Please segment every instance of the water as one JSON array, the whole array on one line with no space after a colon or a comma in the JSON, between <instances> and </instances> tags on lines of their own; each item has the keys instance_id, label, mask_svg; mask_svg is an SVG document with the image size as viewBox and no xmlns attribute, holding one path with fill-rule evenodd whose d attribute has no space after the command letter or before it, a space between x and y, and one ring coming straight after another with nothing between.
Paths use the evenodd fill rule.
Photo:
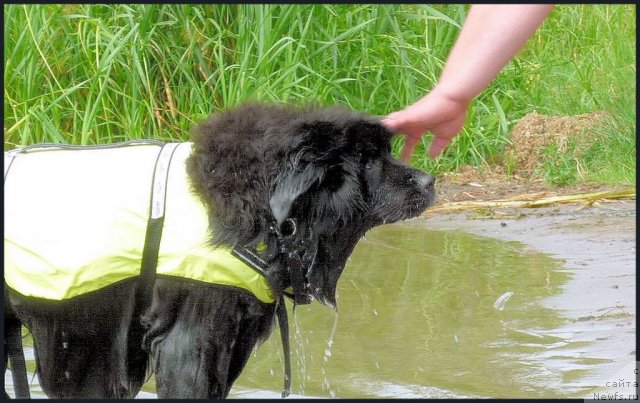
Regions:
<instances>
[{"instance_id":1,"label":"water","mask_svg":"<svg viewBox=\"0 0 640 403\"><path fill-rule=\"evenodd\" d=\"M568 277L560 262L546 255L532 252L521 243L500 241L470 235L460 231L431 231L416 223L406 222L375 228L359 243L347 265L338 287L338 313L318 303L297 307L291 323L293 384L292 396L355 398L391 397L399 398L460 397L577 397L585 390L585 385L577 382L585 373L585 366L594 362L577 360L576 349L584 349L584 342L573 342L570 335L559 331L566 322L561 313L542 304L542 299L559 294ZM232 398L279 397L282 380L282 354L278 330L275 326L273 334L252 356L230 394ZM142 397L149 397L154 388L152 379L145 387ZM32 355L28 363L29 370L33 371Z\"/></svg>"},{"instance_id":2,"label":"water","mask_svg":"<svg viewBox=\"0 0 640 403\"><path fill-rule=\"evenodd\" d=\"M558 294L568 278L560 262L546 255L532 252L520 243L499 241L470 235L460 231L430 231L408 222L379 227L369 233L357 246L339 283L338 321L332 310L315 303L297 308L298 337L304 340L304 369L293 368L293 380L305 377L303 395L348 398L396 397L577 397L585 387L572 382L571 372L575 369L572 338L553 334L565 321L560 312L545 307L539 302L544 298ZM282 369L269 373L266 368L278 368L278 338L274 334L249 362L236 384L236 388L265 389L279 385ZM298 342L292 344L293 351L302 349Z\"/></svg>"}]
</instances>

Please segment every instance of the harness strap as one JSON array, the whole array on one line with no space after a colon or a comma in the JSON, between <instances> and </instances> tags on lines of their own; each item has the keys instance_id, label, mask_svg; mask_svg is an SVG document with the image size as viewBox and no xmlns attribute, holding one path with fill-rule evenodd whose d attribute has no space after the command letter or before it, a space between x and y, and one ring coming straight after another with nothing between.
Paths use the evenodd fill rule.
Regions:
<instances>
[{"instance_id":1,"label":"harness strap","mask_svg":"<svg viewBox=\"0 0 640 403\"><path fill-rule=\"evenodd\" d=\"M269 276L268 275L267 270L268 263L263 259L256 253L250 249L246 247L239 247L235 246L237 247L232 248L231 253L233 256L242 261L261 275L265 277Z\"/></svg>"},{"instance_id":2,"label":"harness strap","mask_svg":"<svg viewBox=\"0 0 640 403\"><path fill-rule=\"evenodd\" d=\"M284 257L284 264L288 274L292 293L280 289L280 296L276 303L276 313L280 329L284 358L284 389L282 393L283 399L291 394L291 370L288 320L284 296L291 298L294 306L308 304L312 302L312 297L307 291L304 278L303 268L304 264L298 250L304 243L294 237L297 231L296 220L290 219L285 235L275 224L269 228L276 236L279 251ZM267 276L268 263L251 249L247 247L235 246L230 253L244 262L261 275Z\"/></svg>"},{"instance_id":3,"label":"harness strap","mask_svg":"<svg viewBox=\"0 0 640 403\"><path fill-rule=\"evenodd\" d=\"M284 257L284 261L292 290L292 294L285 292L294 302L294 306L299 305L310 304L312 299L305 286L302 257L300 256L299 249L304 247L306 241L297 237L298 228L295 219L290 218L279 225L272 225L271 229L276 235L279 251Z\"/></svg>"},{"instance_id":4,"label":"harness strap","mask_svg":"<svg viewBox=\"0 0 640 403\"><path fill-rule=\"evenodd\" d=\"M291 371L290 348L288 326L288 318L285 303L285 299L282 295L277 303L276 312L280 329L284 358L284 389L281 395L283 399L290 395L291 389Z\"/></svg>"},{"instance_id":5,"label":"harness strap","mask_svg":"<svg viewBox=\"0 0 640 403\"><path fill-rule=\"evenodd\" d=\"M143 339L147 330L141 319L145 311L151 305L160 245L163 230L168 176L172 156L178 145L177 143L169 143L163 145L157 157L153 175L150 202L150 207L141 262L140 273L137 279L134 301L134 306L129 329L127 344L128 356L133 368L137 367L137 363L147 363L148 355L140 353L140 346L139 341Z\"/></svg>"},{"instance_id":6,"label":"harness strap","mask_svg":"<svg viewBox=\"0 0 640 403\"><path fill-rule=\"evenodd\" d=\"M276 302L276 314L280 330L284 359L284 389L281 395L283 399L290 395L291 389L291 371L290 348L289 337L288 318L285 303L284 292ZM231 250L232 255L244 262L260 274L266 277L267 273L266 269L268 264L260 256L250 249L246 247L236 247Z\"/></svg>"},{"instance_id":7,"label":"harness strap","mask_svg":"<svg viewBox=\"0 0 640 403\"><path fill-rule=\"evenodd\" d=\"M287 256L286 261L286 266L288 270L292 288L293 288L293 300L296 305L302 305L311 303L311 296L306 291L302 270L303 267L301 259L297 251L290 251Z\"/></svg>"},{"instance_id":8,"label":"harness strap","mask_svg":"<svg viewBox=\"0 0 640 403\"><path fill-rule=\"evenodd\" d=\"M21 337L21 323L17 321L5 321L5 323L8 327L5 343L5 347L7 350L7 354L11 362L11 370L15 394L15 398L20 399L26 399L30 398L30 394L26 367Z\"/></svg>"},{"instance_id":9,"label":"harness strap","mask_svg":"<svg viewBox=\"0 0 640 403\"><path fill-rule=\"evenodd\" d=\"M171 159L179 143L168 143L163 145L157 158L153 175L150 203L150 210L141 262L138 293L136 295L136 302L137 310L136 315L142 314L144 310L151 300L153 287L155 280L156 270L163 227L166 203L166 192L169 170Z\"/></svg>"}]
</instances>

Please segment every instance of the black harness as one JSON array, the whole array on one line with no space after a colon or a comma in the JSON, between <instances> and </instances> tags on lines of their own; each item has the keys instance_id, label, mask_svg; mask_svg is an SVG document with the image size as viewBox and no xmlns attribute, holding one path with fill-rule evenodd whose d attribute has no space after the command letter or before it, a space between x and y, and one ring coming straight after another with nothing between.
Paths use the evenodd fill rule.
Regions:
<instances>
[{"instance_id":1,"label":"black harness","mask_svg":"<svg viewBox=\"0 0 640 403\"><path fill-rule=\"evenodd\" d=\"M279 226L274 224L270 225L269 230L276 240L279 258L283 259L285 274L288 279L286 289L274 290L279 297L276 303L276 313L280 329L284 358L284 389L282 393L283 398L287 397L291 390L291 374L290 351L288 320L284 296L289 297L293 302L294 306L309 304L312 300L308 285L305 280L305 275L309 270L315 256L317 245L311 238L297 236L298 230L295 220L289 219ZM251 248L246 246L240 247L236 246L230 252L262 275L268 278L270 270L269 264ZM300 250L306 250L305 254L301 257ZM291 293L287 290L290 285Z\"/></svg>"},{"instance_id":2,"label":"black harness","mask_svg":"<svg viewBox=\"0 0 640 403\"><path fill-rule=\"evenodd\" d=\"M6 329L5 328L6 336L4 346L6 353L11 364L11 372L16 399L21 399L30 398L29 384L22 343L21 323L17 321L5 321ZM5 388L5 397L9 398ZM7 364L5 361L5 368Z\"/></svg>"}]
</instances>

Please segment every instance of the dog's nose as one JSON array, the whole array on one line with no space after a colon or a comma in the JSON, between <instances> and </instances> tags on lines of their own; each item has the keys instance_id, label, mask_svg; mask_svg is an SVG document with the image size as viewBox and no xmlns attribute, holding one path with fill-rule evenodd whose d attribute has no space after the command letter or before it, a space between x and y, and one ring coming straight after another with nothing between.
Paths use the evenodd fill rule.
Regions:
<instances>
[{"instance_id":1,"label":"dog's nose","mask_svg":"<svg viewBox=\"0 0 640 403\"><path fill-rule=\"evenodd\" d=\"M423 173L421 174L415 178L417 185L425 189L431 187L435 184L435 177L429 174Z\"/></svg>"}]
</instances>

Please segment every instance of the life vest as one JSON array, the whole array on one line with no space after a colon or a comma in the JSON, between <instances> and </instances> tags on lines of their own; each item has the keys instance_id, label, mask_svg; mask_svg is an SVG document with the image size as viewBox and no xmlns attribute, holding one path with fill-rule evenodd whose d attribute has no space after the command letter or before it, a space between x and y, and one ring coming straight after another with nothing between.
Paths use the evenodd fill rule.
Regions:
<instances>
[{"instance_id":1,"label":"life vest","mask_svg":"<svg viewBox=\"0 0 640 403\"><path fill-rule=\"evenodd\" d=\"M9 287L23 295L53 300L64 300L139 276L151 206L152 183L161 147L159 143L123 143L110 146L88 147L46 147L5 152L4 215L5 222L4 243L4 279ZM208 243L211 236L205 206L191 189L184 164L192 149L192 143L178 143L168 161L163 224L156 269L157 276L179 277L202 282L242 288L249 291L263 302L271 303L275 300L264 276L233 256L228 248L214 248Z\"/></svg>"}]
</instances>

